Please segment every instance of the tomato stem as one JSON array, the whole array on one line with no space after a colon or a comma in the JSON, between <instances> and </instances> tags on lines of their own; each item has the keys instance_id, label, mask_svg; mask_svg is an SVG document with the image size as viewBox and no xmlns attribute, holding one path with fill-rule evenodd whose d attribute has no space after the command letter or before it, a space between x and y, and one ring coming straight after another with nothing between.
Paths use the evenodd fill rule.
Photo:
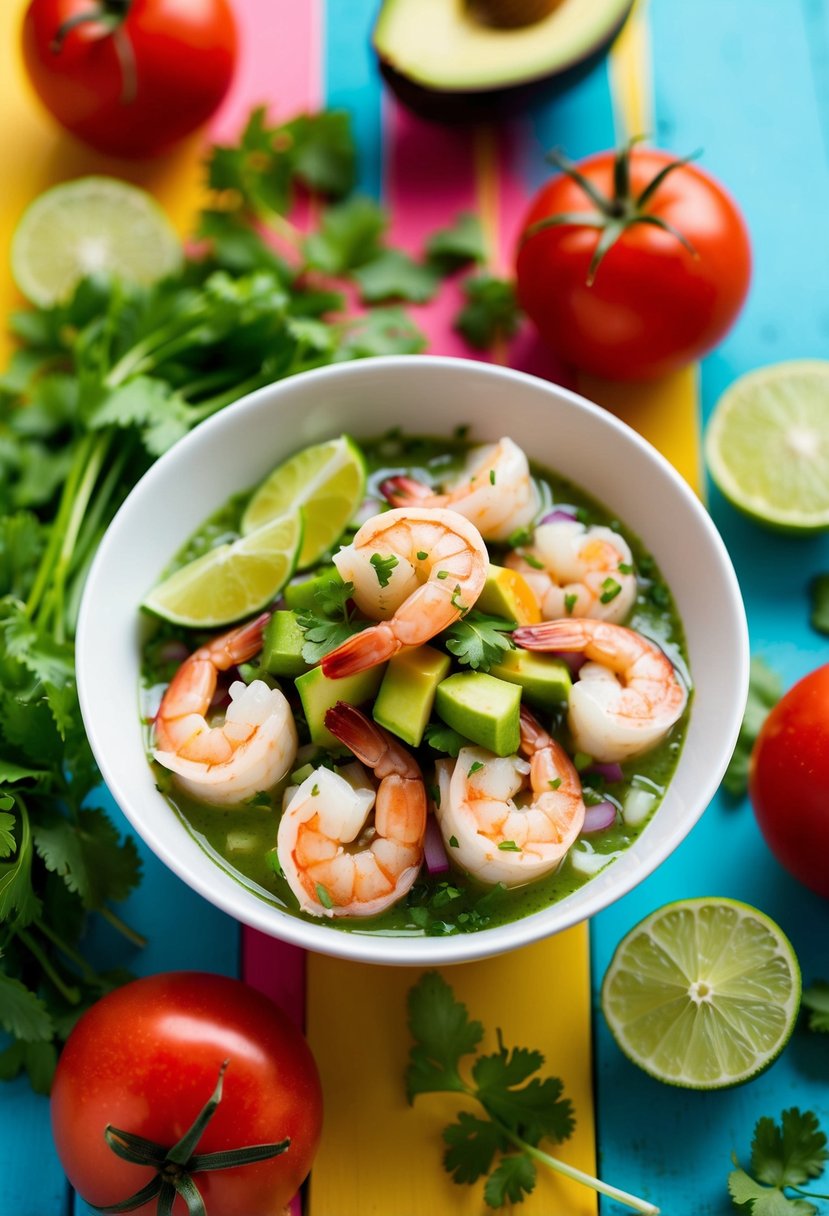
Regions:
<instances>
[{"instance_id":1,"label":"tomato stem","mask_svg":"<svg viewBox=\"0 0 829 1216\"><path fill-rule=\"evenodd\" d=\"M291 1140L287 1138L277 1143L255 1145L196 1155L195 1149L221 1101L225 1073L230 1063L226 1058L221 1065L213 1092L184 1136L169 1149L143 1137L108 1125L104 1133L107 1144L117 1156L133 1164L152 1167L156 1172L154 1178L131 1197L112 1205L94 1207L94 1211L104 1214L127 1213L157 1199L157 1216L166 1216L171 1213L177 1196L184 1201L189 1216L208 1216L202 1195L191 1176L197 1173L238 1167L271 1159L288 1150Z\"/></svg>"},{"instance_id":2,"label":"tomato stem","mask_svg":"<svg viewBox=\"0 0 829 1216\"><path fill-rule=\"evenodd\" d=\"M131 6L132 0L98 0L95 7L75 14L60 25L49 46L53 54L59 54L69 33L81 24L96 23L103 27L104 35L108 36L114 33L125 19Z\"/></svg>"}]
</instances>

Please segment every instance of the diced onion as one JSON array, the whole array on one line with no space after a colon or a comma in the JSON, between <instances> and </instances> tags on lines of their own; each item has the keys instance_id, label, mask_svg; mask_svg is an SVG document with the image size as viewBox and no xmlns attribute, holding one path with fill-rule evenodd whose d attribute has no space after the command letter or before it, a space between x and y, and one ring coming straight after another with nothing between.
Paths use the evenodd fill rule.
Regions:
<instances>
[{"instance_id":1,"label":"diced onion","mask_svg":"<svg viewBox=\"0 0 829 1216\"><path fill-rule=\"evenodd\" d=\"M158 656L160 662L165 663L182 663L188 656L190 652L188 647L184 642L174 639L170 639L163 644L159 649Z\"/></svg>"},{"instance_id":2,"label":"diced onion","mask_svg":"<svg viewBox=\"0 0 829 1216\"><path fill-rule=\"evenodd\" d=\"M628 792L623 805L623 820L629 826L638 826L645 821L650 814L657 800L657 795L644 789L634 787Z\"/></svg>"},{"instance_id":3,"label":"diced onion","mask_svg":"<svg viewBox=\"0 0 829 1216\"><path fill-rule=\"evenodd\" d=\"M544 515L540 521L540 525L564 521L573 522L577 519L575 508L563 507L557 507Z\"/></svg>"},{"instance_id":4,"label":"diced onion","mask_svg":"<svg viewBox=\"0 0 829 1216\"><path fill-rule=\"evenodd\" d=\"M575 651L560 651L555 653L557 658L564 662L568 669L572 678L576 678L587 659L583 653Z\"/></svg>"},{"instance_id":5,"label":"diced onion","mask_svg":"<svg viewBox=\"0 0 829 1216\"><path fill-rule=\"evenodd\" d=\"M586 771L603 777L608 782L613 783L622 781L624 776L620 763L605 763L593 762Z\"/></svg>"},{"instance_id":6,"label":"diced onion","mask_svg":"<svg viewBox=\"0 0 829 1216\"><path fill-rule=\"evenodd\" d=\"M424 858L427 869L430 875L435 875L447 872L449 868L449 863L439 825L436 818L432 813L427 816L427 823L424 844Z\"/></svg>"},{"instance_id":7,"label":"diced onion","mask_svg":"<svg viewBox=\"0 0 829 1216\"><path fill-rule=\"evenodd\" d=\"M616 822L617 808L611 801L603 801L594 805L587 807L583 824L580 835L587 835L604 831L611 827Z\"/></svg>"}]
</instances>

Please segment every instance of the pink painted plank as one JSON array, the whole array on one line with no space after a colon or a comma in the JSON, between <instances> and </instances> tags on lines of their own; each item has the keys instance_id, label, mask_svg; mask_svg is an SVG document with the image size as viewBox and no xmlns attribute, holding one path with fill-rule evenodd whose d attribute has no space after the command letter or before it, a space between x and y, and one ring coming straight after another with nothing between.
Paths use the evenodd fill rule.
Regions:
<instances>
[{"instance_id":1,"label":"pink painted plank","mask_svg":"<svg viewBox=\"0 0 829 1216\"><path fill-rule=\"evenodd\" d=\"M243 933L242 950L242 973L246 981L272 999L287 1015L298 1028L303 1029L305 1018L305 952L300 948L274 939L255 930L245 929Z\"/></svg>"}]
</instances>

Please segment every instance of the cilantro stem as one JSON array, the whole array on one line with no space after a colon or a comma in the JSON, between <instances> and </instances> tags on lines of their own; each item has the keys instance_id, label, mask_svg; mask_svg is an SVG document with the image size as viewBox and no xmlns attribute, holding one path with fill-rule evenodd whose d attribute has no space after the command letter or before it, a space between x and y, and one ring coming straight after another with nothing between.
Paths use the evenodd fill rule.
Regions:
<instances>
[{"instance_id":1,"label":"cilantro stem","mask_svg":"<svg viewBox=\"0 0 829 1216\"><path fill-rule=\"evenodd\" d=\"M266 381L261 371L242 382L236 384L226 391L208 399L191 408L190 418L196 423L203 420L248 393L261 386Z\"/></svg>"},{"instance_id":2,"label":"cilantro stem","mask_svg":"<svg viewBox=\"0 0 829 1216\"><path fill-rule=\"evenodd\" d=\"M490 1117L502 1130L505 1136L525 1154L543 1163L553 1170L589 1187L600 1193L625 1205L646 1216L659 1216L660 1209L655 1205L612 1186L590 1175L531 1145L515 1134L488 1111Z\"/></svg>"},{"instance_id":3,"label":"cilantro stem","mask_svg":"<svg viewBox=\"0 0 829 1216\"><path fill-rule=\"evenodd\" d=\"M105 920L128 940L138 948L144 948L147 943L146 939L130 926L107 906L102 906L95 909L101 917Z\"/></svg>"},{"instance_id":4,"label":"cilantro stem","mask_svg":"<svg viewBox=\"0 0 829 1216\"><path fill-rule=\"evenodd\" d=\"M26 929L16 929L16 937L26 947L39 963L45 975L69 1004L76 1005L80 1002L81 994L77 987L67 985L60 976L40 946Z\"/></svg>"},{"instance_id":5,"label":"cilantro stem","mask_svg":"<svg viewBox=\"0 0 829 1216\"><path fill-rule=\"evenodd\" d=\"M111 442L111 435L105 433L97 437L88 459L74 498L57 557L56 567L53 575L54 631L57 640L61 642L65 640L64 596L66 577L72 562L73 553L79 532L83 524L89 502Z\"/></svg>"},{"instance_id":6,"label":"cilantro stem","mask_svg":"<svg viewBox=\"0 0 829 1216\"><path fill-rule=\"evenodd\" d=\"M798 1187L789 1184L789 1188L798 1194L810 1199L829 1200L829 1194L821 1194L805 1191Z\"/></svg>"},{"instance_id":7,"label":"cilantro stem","mask_svg":"<svg viewBox=\"0 0 829 1216\"><path fill-rule=\"evenodd\" d=\"M32 620L39 607L41 599L51 583L54 566L62 546L63 537L69 521L78 484L82 478L90 452L95 442L95 436L87 435L79 442L68 474L64 486L54 523L25 607L27 616Z\"/></svg>"},{"instance_id":8,"label":"cilantro stem","mask_svg":"<svg viewBox=\"0 0 829 1216\"><path fill-rule=\"evenodd\" d=\"M48 924L41 919L36 919L33 923L34 927L44 936L63 954L71 961L77 965L81 972L83 978L89 983L101 986L100 978L83 956L66 943Z\"/></svg>"}]
</instances>

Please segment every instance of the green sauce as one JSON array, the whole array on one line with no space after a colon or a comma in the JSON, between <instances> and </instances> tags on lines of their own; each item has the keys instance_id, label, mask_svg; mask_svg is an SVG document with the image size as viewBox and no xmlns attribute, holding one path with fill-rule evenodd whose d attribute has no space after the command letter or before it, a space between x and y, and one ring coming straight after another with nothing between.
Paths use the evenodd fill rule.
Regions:
<instances>
[{"instance_id":1,"label":"green sauce","mask_svg":"<svg viewBox=\"0 0 829 1216\"><path fill-rule=\"evenodd\" d=\"M637 838L657 807L677 764L686 731L688 708L661 745L622 765L624 781L607 785L589 774L585 779L599 794L623 805L631 789L637 786L655 795L649 814L634 826L621 820L605 831L579 839L555 873L521 888L486 887L455 868L440 876L428 876L425 866L410 893L396 905L373 918L325 918L325 923L334 931L407 936L444 935L469 932L510 922L550 906L585 884ZM168 771L154 764L158 785L193 837L218 866L259 898L310 922L320 920L302 913L279 868L275 847L283 791L288 778L267 796L259 796L253 803L227 809L201 804L180 792ZM637 602L625 624L655 640L666 652L690 688L683 631L669 591L657 567L639 539L603 505L554 472L532 466L544 513L552 504L573 506L584 523L609 525L626 538L633 555L639 583ZM361 444L369 471L367 495L380 497L378 487L385 478L399 473L436 486L462 463L469 445L462 441L392 435ZM202 637L160 624L144 649L143 680L145 697L149 703L171 676L175 664L166 658L171 638L182 638L191 651ZM215 545L236 538L245 497L238 495L211 517L176 556L172 570ZM425 745L415 752L428 782L431 765L442 755ZM566 745L568 740L562 713L558 720L544 720L542 724ZM487 543L492 560L497 562L507 547ZM289 681L283 681L283 691L290 696Z\"/></svg>"}]
</instances>

